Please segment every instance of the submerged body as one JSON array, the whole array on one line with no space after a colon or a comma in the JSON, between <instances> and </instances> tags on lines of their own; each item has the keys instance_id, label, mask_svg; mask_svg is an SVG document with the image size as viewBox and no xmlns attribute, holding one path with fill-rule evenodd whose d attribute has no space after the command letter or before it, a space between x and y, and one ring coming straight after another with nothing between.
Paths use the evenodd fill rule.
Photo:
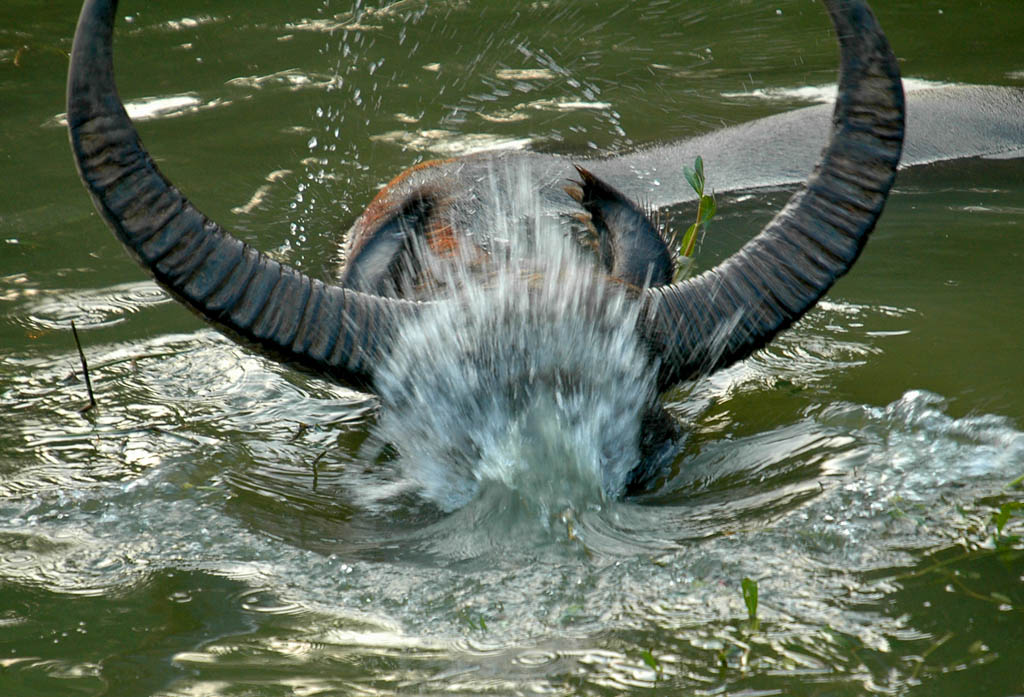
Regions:
<instances>
[{"instance_id":1,"label":"submerged body","mask_svg":"<svg viewBox=\"0 0 1024 697\"><path fill-rule=\"evenodd\" d=\"M597 177L613 185L625 197L655 210L694 199L694 192L682 176L682 164L701 156L709 173L708 188L723 193L802 183L817 163L829 133L834 107L833 103L815 105L732 126L669 144L643 148L631 153L582 161L555 154L514 151L496 151L422 163L401 173L380 191L346 236L349 247L358 247L390 207L420 191L439 191L464 204L472 202L476 211L494 209L498 204L492 197L489 171L515 169L531 179L544 212L553 217L578 213L577 203L564 195L565 183L578 177L574 165L581 165ZM906 133L900 169L971 157L1024 157L1024 89L998 86L913 83L906 95Z\"/></svg>"},{"instance_id":2,"label":"submerged body","mask_svg":"<svg viewBox=\"0 0 1024 697\"><path fill-rule=\"evenodd\" d=\"M135 258L176 298L237 340L276 358L384 397L384 406L431 412L433 395L449 393L452 381L432 383L422 374L432 348L459 333L439 330L439 317L463 318L486 334L491 323L527 322L551 340L543 347L529 339L455 346L471 369L460 378L475 392L450 408L486 410L498 395L525 417L494 426L491 435L539 426L530 415L553 403L569 423L588 419L587 395L596 390L620 390L631 414L610 414L579 429L582 438L610 430L617 418L631 422L614 441L628 443L626 451L598 444L588 466L598 470L604 495L618 496L647 485L672 426L657 404L660 391L743 359L801 317L857 259L884 206L899 163L904 134L904 101L896 60L873 16L863 0L825 0L840 39L842 66L833 120L821 106L725 130L683 143L589 163L579 172L568 159L532 154L486 154L418 166L399 176L371 202L350 233L347 260L336 283L325 283L257 252L205 217L160 174L124 111L114 83L111 44L116 1L85 0L76 35L68 87L68 128L79 171L101 214ZM776 218L734 256L693 280L671 283L672 255L637 199L655 207L684 199L679 166L700 153L721 182L709 182L717 190L784 184L813 173ZM1002 152L1024 145L1015 115L1020 93L987 91L975 96L995 101L996 109L967 110L963 123L966 154ZM622 380L613 386L586 374L588 359L566 352L567 365L529 355L563 347L576 333L545 332L563 322L595 326L595 344L623 347ZM956 112L959 95L922 99L925 127L913 149L915 161L939 160L946 124L932 117L943 108ZM593 254L552 252L547 242L575 232L580 224L592 236ZM462 449L469 460L486 450L514 458L500 440L485 433ZM421 434L438 441L431 457L440 468L451 466L443 423ZM473 305L473 298L496 287L502 292L496 306ZM774 151L776 166L763 165L756 159ZM488 315L487 307L511 308L510 314ZM526 205L513 201L512 191L526 192ZM421 339L418 352L397 350Z\"/></svg>"}]
</instances>

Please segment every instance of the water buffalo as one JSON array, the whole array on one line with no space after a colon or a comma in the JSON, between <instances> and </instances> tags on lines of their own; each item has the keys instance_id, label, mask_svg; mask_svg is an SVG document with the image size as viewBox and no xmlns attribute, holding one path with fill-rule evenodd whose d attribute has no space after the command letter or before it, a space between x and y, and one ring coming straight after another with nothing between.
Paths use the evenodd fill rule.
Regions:
<instances>
[{"instance_id":1,"label":"water buffalo","mask_svg":"<svg viewBox=\"0 0 1024 697\"><path fill-rule=\"evenodd\" d=\"M625 158L575 163L567 159L526 153L491 153L417 166L400 175L377 195L349 232L347 260L336 282L323 282L251 248L202 214L162 175L140 141L118 95L113 74L112 37L117 0L85 0L72 49L67 100L70 141L81 177L101 215L133 256L168 293L239 342L281 360L368 392L378 391L378 369L405 325L441 299L438 266L457 260L463 266L502 252L474 233L483 214L503 209L504 185L495 184L493 171L514 169L534 192L539 214L584 221L596 238L595 268L603 283L619 289L636 305L634 333L643 352L655 389L636 398L654 403L658 393L678 383L721 369L752 354L805 314L854 263L879 218L896 175L904 139L905 102L897 61L865 0L823 0L835 27L841 50L839 86L828 142L808 178L774 219L732 256L696 277L673 283L674 256L646 211L629 198L640 195L645 173L659 166L657 150L625 163ZM608 489L616 495L632 490L650 474L633 462L633 473Z\"/></svg>"}]
</instances>

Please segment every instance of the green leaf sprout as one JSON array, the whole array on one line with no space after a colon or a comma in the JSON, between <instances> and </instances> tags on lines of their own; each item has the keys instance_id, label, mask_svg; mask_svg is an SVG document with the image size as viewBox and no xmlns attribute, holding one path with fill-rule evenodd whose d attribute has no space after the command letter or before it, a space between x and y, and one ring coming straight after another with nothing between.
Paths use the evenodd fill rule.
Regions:
<instances>
[{"instance_id":1,"label":"green leaf sprout","mask_svg":"<svg viewBox=\"0 0 1024 697\"><path fill-rule=\"evenodd\" d=\"M698 235L706 234L710 221L715 215L717 211L717 205L713 193L708 195L704 194L706 181L702 157L698 156L695 160L693 168L684 166L684 175L687 181L698 197L698 204L696 221L690 225L680 240L679 249L679 260L676 271L674 281L679 281L689 275L693 265L693 255Z\"/></svg>"}]
</instances>

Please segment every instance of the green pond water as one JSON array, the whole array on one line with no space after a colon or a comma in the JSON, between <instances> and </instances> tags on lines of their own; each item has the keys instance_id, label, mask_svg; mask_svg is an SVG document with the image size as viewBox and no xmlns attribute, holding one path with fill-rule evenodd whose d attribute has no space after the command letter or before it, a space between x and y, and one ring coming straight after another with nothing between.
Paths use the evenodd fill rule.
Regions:
<instances>
[{"instance_id":1,"label":"green pond water","mask_svg":"<svg viewBox=\"0 0 1024 697\"><path fill-rule=\"evenodd\" d=\"M493 488L448 514L402 485L401 457L377 442L381 417L374 399L287 369L240 349L162 294L130 260L99 218L77 179L61 120L68 49L79 7L72 1L4 0L0 25L0 696L89 695L581 694L1018 696L1024 694L1024 371L1024 167L1020 159L964 160L905 170L859 264L800 324L745 363L669 394L665 402L689 434L656 491L641 499L552 512ZM799 88L833 83L837 51L822 7L811 0L672 2L484 2L401 0L385 7L324 0L148 3L124 1L115 38L119 83L148 147L165 173L205 212L248 241L319 276L330 273L337 240L381 185L412 162L488 147L520 147L587 156L676 139L806 105ZM1024 86L1024 7L1019 0L877 0L876 9L909 78L939 82ZM786 202L787 190L726 194L697 261L706 266L733 250ZM80 414L86 393L69 327L79 328L99 406ZM742 579L758 583L757 622L749 620ZM694 211L683 204L671 219L688 222Z\"/></svg>"}]
</instances>

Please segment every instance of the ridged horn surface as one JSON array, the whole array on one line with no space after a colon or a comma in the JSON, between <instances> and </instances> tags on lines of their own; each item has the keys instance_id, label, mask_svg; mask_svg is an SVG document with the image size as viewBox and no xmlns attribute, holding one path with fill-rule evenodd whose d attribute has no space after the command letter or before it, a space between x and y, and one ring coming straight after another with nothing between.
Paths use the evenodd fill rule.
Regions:
<instances>
[{"instance_id":1,"label":"ridged horn surface","mask_svg":"<svg viewBox=\"0 0 1024 697\"><path fill-rule=\"evenodd\" d=\"M85 0L73 42L68 82L67 117L71 145L81 177L99 212L134 257L168 292L233 338L284 361L313 370L356 388L373 390L373 374L403 314L414 310L413 304L364 294L316 280L259 252L234 237L203 215L161 174L141 142L118 95L113 72L112 39L117 0Z\"/></svg>"},{"instance_id":2,"label":"ridged horn surface","mask_svg":"<svg viewBox=\"0 0 1024 697\"><path fill-rule=\"evenodd\" d=\"M879 218L896 175L904 134L904 96L896 59L868 4L862 0L824 0L839 39L841 58L839 89L830 141L810 178L766 227L731 257L695 278L646 291L638 331L659 363L659 385L663 390L676 383L707 374L747 357L806 313L854 263Z\"/></svg>"}]
</instances>

